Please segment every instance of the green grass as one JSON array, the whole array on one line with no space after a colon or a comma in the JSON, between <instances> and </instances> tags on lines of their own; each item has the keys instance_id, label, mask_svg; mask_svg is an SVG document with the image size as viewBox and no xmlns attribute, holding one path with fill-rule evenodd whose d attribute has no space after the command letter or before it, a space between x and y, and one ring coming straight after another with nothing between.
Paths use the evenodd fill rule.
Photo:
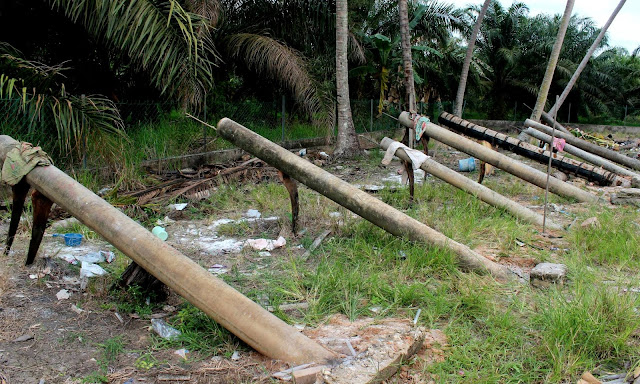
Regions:
<instances>
[{"instance_id":1,"label":"green grass","mask_svg":"<svg viewBox=\"0 0 640 384\"><path fill-rule=\"evenodd\" d=\"M95 371L82 379L82 382L87 383L105 383L109 382L107 375L108 374L109 366L113 364L121 353L125 350L124 345L125 341L123 336L115 336L104 341L104 342L97 344L100 355L97 361L99 367L99 371Z\"/></svg>"},{"instance_id":2,"label":"green grass","mask_svg":"<svg viewBox=\"0 0 640 384\"><path fill-rule=\"evenodd\" d=\"M586 215L582 215L575 224L576 229L570 232L570 237L575 247L573 251L580 254L583 260L598 265L608 266L618 269L633 270L637 271L640 266L640 225L638 221L638 212L634 209L598 209L594 207ZM597 217L599 223L597 227L582 228L579 224L585 219L593 216Z\"/></svg>"},{"instance_id":3,"label":"green grass","mask_svg":"<svg viewBox=\"0 0 640 384\"><path fill-rule=\"evenodd\" d=\"M620 294L617 289L603 289L595 286L591 282L577 281L568 292L558 289L551 290L546 296L539 295L536 302L538 311L532 320L540 330L543 339L541 347L550 355L551 369L549 379L554 382L568 376L574 376L591 367L612 362L615 366L615 360L635 350L635 356L639 355L637 346L633 347L628 343L631 335L640 327L640 315L633 309L640 304L640 298L627 294Z\"/></svg>"},{"instance_id":4,"label":"green grass","mask_svg":"<svg viewBox=\"0 0 640 384\"><path fill-rule=\"evenodd\" d=\"M308 302L309 309L274 313L287 322L317 325L338 312L352 319L365 317L413 319L417 310L422 309L419 325L443 330L448 338L443 361L422 368L422 377L440 383L552 383L575 382L583 371L603 367L611 371L623 371L626 364L636 365L640 363L638 294L624 293L618 288L637 287L640 253L638 212L634 209L604 209L600 206L572 205L570 200L550 194L550 202L566 206L579 219L562 241L567 252L556 252L516 246L516 238L531 244L541 241L538 227L516 220L506 212L492 207L459 190L431 177L422 185L416 187L415 201L410 204L408 190L386 188L377 195L380 199L459 242L480 250L489 247L499 259L517 256L566 263L569 269L569 279L564 286L541 291L518 283L500 284L487 277L458 271L455 254L447 250L396 238L305 187L300 187L300 227L308 229L303 238L286 240L308 246L323 229L331 228L334 233L307 259L302 259L298 250L288 247L252 269L251 258L240 255L222 279L253 300L275 306L285 303ZM220 226L219 235L243 237L258 235L268 237L287 226L290 210L288 194L279 182L251 185L223 184L209 199L189 205L188 214L193 219L214 220L224 217L238 219L249 209L259 209L264 216L279 216L278 228L261 229L252 224L239 222ZM218 354L228 356L244 344L189 303L185 303L168 322L183 333L179 340L169 341L153 336L152 346L135 361L136 368L145 370L158 365L153 352L166 348L185 348L194 352L189 360ZM500 172L486 180L486 185L504 195L517 197L529 205L542 205L544 193L541 189ZM157 128L171 143L166 149L158 136L153 142L150 131L135 138L137 145L152 145L155 154L169 155L186 138L166 127ZM126 293L113 304L120 311L149 315L153 307L146 304L146 297L134 290ZM358 160L358 175L364 177L378 166L381 154L374 151ZM144 209L145 223L162 216L162 207L148 207ZM590 216L597 216L601 226L595 228L581 228L579 224ZM118 350L101 346L104 354L100 361L109 361L106 350ZM128 152L125 157L132 161L142 158ZM342 213L339 219L328 217L334 211ZM84 174L88 183L93 183L91 175Z\"/></svg>"},{"instance_id":5,"label":"green grass","mask_svg":"<svg viewBox=\"0 0 640 384\"><path fill-rule=\"evenodd\" d=\"M170 325L180 331L181 335L176 340L168 340L154 337L157 348L185 348L191 352L197 351L205 356L218 355L222 354L228 357L230 357L234 350L238 349L241 342L228 331L191 304L185 302L174 317L169 320Z\"/></svg>"}]
</instances>

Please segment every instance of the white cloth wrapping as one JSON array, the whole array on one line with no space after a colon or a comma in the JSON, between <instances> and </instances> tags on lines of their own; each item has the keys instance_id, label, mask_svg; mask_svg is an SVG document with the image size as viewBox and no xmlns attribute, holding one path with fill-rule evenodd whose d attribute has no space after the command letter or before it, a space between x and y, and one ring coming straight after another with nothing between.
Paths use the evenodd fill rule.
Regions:
<instances>
[{"instance_id":1,"label":"white cloth wrapping","mask_svg":"<svg viewBox=\"0 0 640 384\"><path fill-rule=\"evenodd\" d=\"M430 156L425 155L423 152L415 149L411 149L402 143L394 141L388 148L383 159L381 163L384 165L388 165L399 148L404 149L405 153L409 156L414 170L419 169L421 166Z\"/></svg>"}]
</instances>

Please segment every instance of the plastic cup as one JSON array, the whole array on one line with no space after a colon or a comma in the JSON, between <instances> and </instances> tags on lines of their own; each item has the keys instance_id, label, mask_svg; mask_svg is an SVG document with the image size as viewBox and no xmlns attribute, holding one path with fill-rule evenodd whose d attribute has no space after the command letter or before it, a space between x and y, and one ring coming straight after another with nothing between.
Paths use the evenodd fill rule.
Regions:
<instances>
[{"instance_id":1,"label":"plastic cup","mask_svg":"<svg viewBox=\"0 0 640 384\"><path fill-rule=\"evenodd\" d=\"M164 241L168 238L168 234L164 228L159 226L155 226L152 230L151 232L157 237L163 241Z\"/></svg>"}]
</instances>

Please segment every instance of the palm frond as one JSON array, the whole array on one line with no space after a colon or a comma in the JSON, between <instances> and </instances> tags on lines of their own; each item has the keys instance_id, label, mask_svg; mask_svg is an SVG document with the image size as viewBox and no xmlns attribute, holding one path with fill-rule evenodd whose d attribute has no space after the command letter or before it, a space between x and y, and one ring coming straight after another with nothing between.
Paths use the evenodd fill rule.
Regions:
<instances>
[{"instance_id":1,"label":"palm frond","mask_svg":"<svg viewBox=\"0 0 640 384\"><path fill-rule=\"evenodd\" d=\"M349 58L355 62L359 64L364 64L366 61L365 51L364 47L358 39L354 33L350 32L348 34L348 46Z\"/></svg>"},{"instance_id":2,"label":"palm frond","mask_svg":"<svg viewBox=\"0 0 640 384\"><path fill-rule=\"evenodd\" d=\"M206 21L207 21L207 25L211 28L215 28L220 20L222 9L220 1L216 0L186 0L186 8L191 12L199 16Z\"/></svg>"},{"instance_id":3,"label":"palm frond","mask_svg":"<svg viewBox=\"0 0 640 384\"><path fill-rule=\"evenodd\" d=\"M226 47L231 57L240 58L252 70L260 74L264 74L277 81L289 89L297 102L301 104L307 113L312 116L321 110L322 103L314 80L310 74L306 63L302 56L296 51L284 44L268 36L249 33L240 33L229 36L226 40Z\"/></svg>"},{"instance_id":4,"label":"palm frond","mask_svg":"<svg viewBox=\"0 0 640 384\"><path fill-rule=\"evenodd\" d=\"M81 23L89 33L102 40L111 48L124 52L143 70L148 72L154 85L163 92L175 93L185 101L196 105L202 100L197 98L202 92L197 90L210 86L212 70L212 64L209 58L215 56L208 32L198 36L197 29L207 29L209 21L195 14L186 11L177 0L131 0L126 2L103 0L48 0L53 8L60 11L74 22Z\"/></svg>"}]
</instances>

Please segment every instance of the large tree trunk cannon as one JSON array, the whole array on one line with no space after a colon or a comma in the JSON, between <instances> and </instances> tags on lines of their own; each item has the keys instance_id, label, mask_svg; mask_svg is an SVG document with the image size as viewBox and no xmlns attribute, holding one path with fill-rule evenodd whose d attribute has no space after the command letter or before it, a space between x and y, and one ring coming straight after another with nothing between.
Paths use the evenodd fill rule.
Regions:
<instances>
[{"instance_id":1,"label":"large tree trunk cannon","mask_svg":"<svg viewBox=\"0 0 640 384\"><path fill-rule=\"evenodd\" d=\"M469 122L444 111L439 118L439 123L457 132L473 138L486 141L496 146L547 165L549 161L550 152L531 144L509 136ZM581 162L556 154L552 159L551 165L561 171L567 173L572 174L596 183L603 186L616 185L629 185L629 181L620 177L616 174L593 166L587 163Z\"/></svg>"},{"instance_id":2,"label":"large tree trunk cannon","mask_svg":"<svg viewBox=\"0 0 640 384\"><path fill-rule=\"evenodd\" d=\"M556 132L556 137L565 139L567 143L571 144L579 148L628 167L636 170L640 170L640 160L638 160L590 142L576 137L571 134ZM551 134L552 128L540 123L527 119L523 125L537 129L547 134Z\"/></svg>"},{"instance_id":3,"label":"large tree trunk cannon","mask_svg":"<svg viewBox=\"0 0 640 384\"><path fill-rule=\"evenodd\" d=\"M466 192L495 207L503 209L516 217L525 221L536 225L543 226L543 217L535 212L500 194L468 178L429 158L424 161L420 168L446 182ZM401 148L396 151L396 156L405 161L411 161L405 150ZM394 142L391 138L384 137L379 146L385 150ZM562 226L547 220L546 226L552 229L559 230L563 230Z\"/></svg>"},{"instance_id":4,"label":"large tree trunk cannon","mask_svg":"<svg viewBox=\"0 0 640 384\"><path fill-rule=\"evenodd\" d=\"M632 186L636 187L640 186L640 175L623 167L606 160L599 156L583 150L567 143L564 147L564 151L573 155L581 158L595 165L597 165L611 172L621 175L631 177L631 182ZM548 135L533 128L529 127L523 131L528 135L552 145L552 136Z\"/></svg>"},{"instance_id":5,"label":"large tree trunk cannon","mask_svg":"<svg viewBox=\"0 0 640 384\"><path fill-rule=\"evenodd\" d=\"M458 264L464 269L490 274L499 279L515 278L514 274L505 267L493 262L467 247L447 237L441 233L386 204L374 197L316 166L235 122L224 117L217 125L217 131L221 136L243 149L353 212L390 233L394 235L452 250L457 256Z\"/></svg>"},{"instance_id":6,"label":"large tree trunk cannon","mask_svg":"<svg viewBox=\"0 0 640 384\"><path fill-rule=\"evenodd\" d=\"M256 350L267 356L295 364L314 362L321 363L334 359L336 355L302 334L225 283L208 272L196 263L156 237L144 228L57 168L52 166L36 167L25 177L28 183L103 237L146 270ZM2 135L0 139L0 163L4 162L8 151L18 142L8 136Z\"/></svg>"},{"instance_id":7,"label":"large tree trunk cannon","mask_svg":"<svg viewBox=\"0 0 640 384\"><path fill-rule=\"evenodd\" d=\"M542 188L546 188L547 178L546 174L522 163L512 159L498 152L485 147L476 142L459 135L435 124L430 123L425 126L425 133L430 137L445 144L471 155L494 166ZM554 177L549 177L549 190L556 194L576 199L582 202L595 202L600 201L598 197L577 187L564 182ZM400 123L406 126L413 126L414 122L408 112L403 112L399 118Z\"/></svg>"}]
</instances>

